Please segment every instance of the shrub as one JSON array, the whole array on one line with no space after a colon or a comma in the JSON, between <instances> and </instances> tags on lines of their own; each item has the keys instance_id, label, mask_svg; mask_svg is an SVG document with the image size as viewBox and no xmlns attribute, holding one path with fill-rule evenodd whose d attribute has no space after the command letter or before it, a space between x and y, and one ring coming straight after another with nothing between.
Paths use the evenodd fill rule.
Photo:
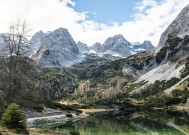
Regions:
<instances>
[{"instance_id":1,"label":"shrub","mask_svg":"<svg viewBox=\"0 0 189 135\"><path fill-rule=\"evenodd\" d=\"M67 110L75 110L73 108L67 105L62 104L51 101L46 101L45 104L45 106L53 109Z\"/></svg>"},{"instance_id":2,"label":"shrub","mask_svg":"<svg viewBox=\"0 0 189 135\"><path fill-rule=\"evenodd\" d=\"M181 102L183 103L186 103L189 96L187 95L189 94L184 94L183 93L182 98Z\"/></svg>"},{"instance_id":3,"label":"shrub","mask_svg":"<svg viewBox=\"0 0 189 135\"><path fill-rule=\"evenodd\" d=\"M25 114L21 111L20 107L15 103L12 103L12 105L11 103L5 111L2 117L2 119L3 123L7 126L13 127L26 128L26 118Z\"/></svg>"},{"instance_id":4,"label":"shrub","mask_svg":"<svg viewBox=\"0 0 189 135\"><path fill-rule=\"evenodd\" d=\"M160 96L153 97L148 99L148 101L144 104L147 106L153 106L160 107L172 105L178 104L182 102L180 98L168 97L170 96L162 95L158 95Z\"/></svg>"},{"instance_id":5,"label":"shrub","mask_svg":"<svg viewBox=\"0 0 189 135\"><path fill-rule=\"evenodd\" d=\"M182 78L186 77L189 73L189 63L188 61L185 65L185 69L181 72L181 78ZM189 58L189 57L187 58L188 60Z\"/></svg>"},{"instance_id":6,"label":"shrub","mask_svg":"<svg viewBox=\"0 0 189 135\"><path fill-rule=\"evenodd\" d=\"M80 135L80 133L75 131L71 131L70 134L71 135Z\"/></svg>"},{"instance_id":7,"label":"shrub","mask_svg":"<svg viewBox=\"0 0 189 135\"><path fill-rule=\"evenodd\" d=\"M73 117L73 115L69 113L65 115L67 116L65 117Z\"/></svg>"},{"instance_id":8,"label":"shrub","mask_svg":"<svg viewBox=\"0 0 189 135\"><path fill-rule=\"evenodd\" d=\"M176 89L171 92L173 96L173 97L177 97L182 96L182 91L178 89Z\"/></svg>"},{"instance_id":9,"label":"shrub","mask_svg":"<svg viewBox=\"0 0 189 135\"><path fill-rule=\"evenodd\" d=\"M156 57L156 62L159 64L163 61L166 56L167 51L167 47L162 47L164 48L161 48L159 52L156 54L155 59Z\"/></svg>"},{"instance_id":10,"label":"shrub","mask_svg":"<svg viewBox=\"0 0 189 135\"><path fill-rule=\"evenodd\" d=\"M174 77L172 78L166 82L166 88L170 88L171 87L180 81L180 79Z\"/></svg>"}]
</instances>

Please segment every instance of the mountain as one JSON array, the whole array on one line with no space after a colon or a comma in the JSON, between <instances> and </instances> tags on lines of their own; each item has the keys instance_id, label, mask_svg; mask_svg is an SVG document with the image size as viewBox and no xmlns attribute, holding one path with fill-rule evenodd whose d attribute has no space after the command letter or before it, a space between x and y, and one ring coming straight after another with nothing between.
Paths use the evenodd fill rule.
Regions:
<instances>
[{"instance_id":1,"label":"mountain","mask_svg":"<svg viewBox=\"0 0 189 135\"><path fill-rule=\"evenodd\" d=\"M41 32L36 33L32 38L30 42L35 49L37 50L35 54L33 54L32 58L40 64L43 68L56 67L68 67L83 60L83 56L81 55L75 42L71 36L67 29L62 28L58 28L60 29L57 29L52 32L45 33Z\"/></svg>"},{"instance_id":2,"label":"mountain","mask_svg":"<svg viewBox=\"0 0 189 135\"><path fill-rule=\"evenodd\" d=\"M95 54L100 51L101 45L100 43L96 42L95 44L90 47L90 52L88 53L95 53Z\"/></svg>"},{"instance_id":3,"label":"mountain","mask_svg":"<svg viewBox=\"0 0 189 135\"><path fill-rule=\"evenodd\" d=\"M180 103L180 97L184 103L189 97L189 88L188 90L189 82L189 29L188 25L189 23L189 6L188 4L162 34L160 38L158 46L154 49L149 41L145 41L142 45L138 43L130 43L126 40L121 35L117 35L111 38L109 38L99 47L104 49L99 49L101 53L106 52L110 50L114 53L118 53L120 50L115 48L120 47L124 49L129 49L133 51L149 48L151 50L144 52L144 51L131 56L113 61L108 62L96 68L89 68L85 70L78 72L78 75L81 80L90 80L90 84L89 93L95 93L87 102L91 103L95 102L95 99L101 99L96 103L105 102L121 101L124 102L128 98L133 98L144 104L151 105L155 105L160 106L170 104ZM82 94L78 91L74 96L78 94ZM87 100L85 97L79 100ZM92 101L92 97L95 97L94 101Z\"/></svg>"},{"instance_id":4,"label":"mountain","mask_svg":"<svg viewBox=\"0 0 189 135\"><path fill-rule=\"evenodd\" d=\"M138 43L131 43L126 40L123 36L119 34L120 35L116 35L107 39L106 40L103 44L98 43L98 42L91 46L92 47L87 47L87 45L83 43L79 42L78 41L78 45L80 52L82 52L90 54L95 54L98 56L99 56L113 60L119 59L121 58L125 58L134 54L136 54L144 51L148 51L154 48L154 47L150 41L144 41L142 44L137 42Z\"/></svg>"},{"instance_id":5,"label":"mountain","mask_svg":"<svg viewBox=\"0 0 189 135\"><path fill-rule=\"evenodd\" d=\"M161 36L161 38L157 47L156 48L156 53L163 47L166 45L166 41L172 37L175 37L182 38L186 35L188 35L189 31L188 26L189 18L188 14L189 10L189 6L187 5L179 14L175 19L168 27L163 33Z\"/></svg>"},{"instance_id":6,"label":"mountain","mask_svg":"<svg viewBox=\"0 0 189 135\"><path fill-rule=\"evenodd\" d=\"M131 55L136 54L143 51L147 51L154 48L150 41L146 41L142 44L133 45L129 42L121 35L116 35L107 39L102 45L99 43L95 43L93 46L89 47L85 44L79 41L77 45L71 36L67 29L61 28L58 29L52 32L45 33L41 31L37 32L31 39L30 42L33 52L32 58L44 68L57 67L69 67L85 60L87 61L90 60L90 61L98 59L99 61L104 61L104 59L110 60L114 60L127 57ZM102 60L99 59L100 56Z\"/></svg>"},{"instance_id":7,"label":"mountain","mask_svg":"<svg viewBox=\"0 0 189 135\"><path fill-rule=\"evenodd\" d=\"M142 44L138 43L136 44L132 44L125 39L122 35L116 35L107 39L102 45L100 43L96 43L92 46L90 47L80 41L76 44L72 37L68 31L69 30L62 28L57 29L51 32L44 33L43 31L40 31L34 34L30 40L23 38L24 46L27 46L21 48L24 55L31 58L39 64L42 68L65 67L69 67L80 62L85 61L89 61L98 60L100 65L106 61L111 61L116 60L121 58L125 58L131 55L136 54L140 52L149 50L153 48L153 46L150 41L146 41ZM5 40L6 34L1 34L0 37L0 45L1 43L0 53L3 57L4 56L9 54L7 42Z\"/></svg>"},{"instance_id":8,"label":"mountain","mask_svg":"<svg viewBox=\"0 0 189 135\"><path fill-rule=\"evenodd\" d=\"M91 51L89 51L95 53L100 56L106 55L110 55L116 57L113 59L116 59L125 58L134 54L136 54L140 52L147 51L153 49L154 47L151 43L150 41L143 41L145 42L141 44L139 43L131 43L126 40L122 35L115 35L115 36L108 38L102 45L99 43L94 44L91 48L90 46Z\"/></svg>"},{"instance_id":9,"label":"mountain","mask_svg":"<svg viewBox=\"0 0 189 135\"><path fill-rule=\"evenodd\" d=\"M140 47L146 50L150 50L154 48L154 47L150 41L145 40L141 45L143 47Z\"/></svg>"},{"instance_id":10,"label":"mountain","mask_svg":"<svg viewBox=\"0 0 189 135\"><path fill-rule=\"evenodd\" d=\"M188 17L189 10L189 5L187 5L175 19L162 34L160 38L160 40L158 46L150 52L144 54L140 54L133 57L140 59L143 62L135 63L135 66L141 66L141 70L138 70L138 79L136 82L146 81L150 83L154 83L157 80L169 80L174 77L178 78L182 78L181 77L183 73L182 72L186 70L188 59L189 49L188 51L189 43L189 34L187 33L189 29L187 25L189 21L189 15ZM129 64L125 64L125 69L133 67ZM132 63L132 61L129 62Z\"/></svg>"},{"instance_id":11,"label":"mountain","mask_svg":"<svg viewBox=\"0 0 189 135\"><path fill-rule=\"evenodd\" d=\"M115 36L108 38L101 47L99 51L99 53L106 54L110 54L114 56L127 57L133 54L130 52L130 48L131 44L121 35L115 35Z\"/></svg>"},{"instance_id":12,"label":"mountain","mask_svg":"<svg viewBox=\"0 0 189 135\"><path fill-rule=\"evenodd\" d=\"M40 31L36 33L35 33L30 40L30 43L33 48L34 52L36 52L40 47L42 43L46 38L46 33L42 32L44 31Z\"/></svg>"},{"instance_id":13,"label":"mountain","mask_svg":"<svg viewBox=\"0 0 189 135\"><path fill-rule=\"evenodd\" d=\"M77 41L77 46L78 48L81 53L89 53L89 49L87 45L79 41L78 43Z\"/></svg>"},{"instance_id":14,"label":"mountain","mask_svg":"<svg viewBox=\"0 0 189 135\"><path fill-rule=\"evenodd\" d=\"M130 43L132 44L133 52L138 53L136 52L146 51L154 49L154 47L150 41L146 41L146 39L142 44L138 42L136 43Z\"/></svg>"},{"instance_id":15,"label":"mountain","mask_svg":"<svg viewBox=\"0 0 189 135\"><path fill-rule=\"evenodd\" d=\"M128 62L127 62L122 66L124 75L132 76L133 77L135 81L134 83L146 82L146 83L145 87L157 81L170 80L173 78L178 78L183 79L186 75L188 71L188 67L189 49L188 51L189 43L189 35L187 32L189 29L186 24L189 22L189 18L188 16L189 10L189 6L186 6L176 18L162 34L158 45L156 48L149 52L139 54L135 55L132 58L131 56ZM145 88L140 88L136 90L138 91Z\"/></svg>"},{"instance_id":16,"label":"mountain","mask_svg":"<svg viewBox=\"0 0 189 135\"><path fill-rule=\"evenodd\" d=\"M187 33L189 29L187 25L189 22L189 15L188 17L189 11L189 6L188 4L175 19L162 34L158 45L149 55L145 54L143 55L149 56L149 64L144 64L145 60L144 58L143 58L139 60L144 61L142 67L141 65L142 71L138 71L142 73L137 77L139 78L136 82L138 83L142 81L146 81L149 83L154 83L155 81L170 80L175 77L181 79L186 79L188 78L184 78L188 73L188 69L189 48L188 50L189 44L189 34ZM138 55L139 58L142 55Z\"/></svg>"}]
</instances>

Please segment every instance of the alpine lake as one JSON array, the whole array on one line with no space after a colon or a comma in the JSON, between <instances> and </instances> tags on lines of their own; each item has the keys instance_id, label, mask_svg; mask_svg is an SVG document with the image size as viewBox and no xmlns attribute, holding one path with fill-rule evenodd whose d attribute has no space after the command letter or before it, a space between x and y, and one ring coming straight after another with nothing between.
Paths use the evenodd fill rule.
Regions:
<instances>
[{"instance_id":1,"label":"alpine lake","mask_svg":"<svg viewBox=\"0 0 189 135\"><path fill-rule=\"evenodd\" d=\"M189 116L187 112L168 111L164 110L157 110L155 111L145 111L129 113L121 113L117 111L107 112L100 112L91 114L87 117L79 120L70 121L65 123L56 123L52 124L44 123L35 127L40 128L41 128L61 133L66 133L75 132L79 134L80 135L189 135Z\"/></svg>"}]
</instances>

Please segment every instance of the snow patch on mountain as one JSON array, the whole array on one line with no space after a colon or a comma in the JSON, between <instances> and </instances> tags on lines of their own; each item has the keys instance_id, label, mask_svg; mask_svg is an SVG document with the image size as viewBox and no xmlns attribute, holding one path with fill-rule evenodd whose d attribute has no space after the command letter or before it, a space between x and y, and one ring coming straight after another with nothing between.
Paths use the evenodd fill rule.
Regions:
<instances>
[{"instance_id":1,"label":"snow patch on mountain","mask_svg":"<svg viewBox=\"0 0 189 135\"><path fill-rule=\"evenodd\" d=\"M137 42L133 43L131 43L125 39L122 35L118 34L119 35L116 35L107 39L103 44L98 43L98 42L93 45L87 49L86 44L79 42L78 45L81 51L90 54L96 54L98 56L103 57L105 55L112 55L116 59L125 58L132 55L145 51L148 51L154 48L150 41L145 41L142 43Z\"/></svg>"}]
</instances>

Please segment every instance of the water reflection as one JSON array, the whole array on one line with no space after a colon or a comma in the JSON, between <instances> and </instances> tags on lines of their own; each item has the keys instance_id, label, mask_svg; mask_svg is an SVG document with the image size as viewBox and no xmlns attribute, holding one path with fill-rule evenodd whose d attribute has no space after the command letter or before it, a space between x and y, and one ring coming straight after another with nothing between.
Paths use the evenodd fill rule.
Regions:
<instances>
[{"instance_id":1,"label":"water reflection","mask_svg":"<svg viewBox=\"0 0 189 135\"><path fill-rule=\"evenodd\" d=\"M70 131L76 131L80 133L80 135L188 135L189 133L189 117L187 113L176 112L162 111L158 111L160 110L156 111L150 111L133 113L128 115L124 114L104 113L97 113L79 121L72 122L68 122L62 125L58 125L55 127L51 129L56 131L58 126L58 128L59 132L64 133L70 133Z\"/></svg>"}]
</instances>

